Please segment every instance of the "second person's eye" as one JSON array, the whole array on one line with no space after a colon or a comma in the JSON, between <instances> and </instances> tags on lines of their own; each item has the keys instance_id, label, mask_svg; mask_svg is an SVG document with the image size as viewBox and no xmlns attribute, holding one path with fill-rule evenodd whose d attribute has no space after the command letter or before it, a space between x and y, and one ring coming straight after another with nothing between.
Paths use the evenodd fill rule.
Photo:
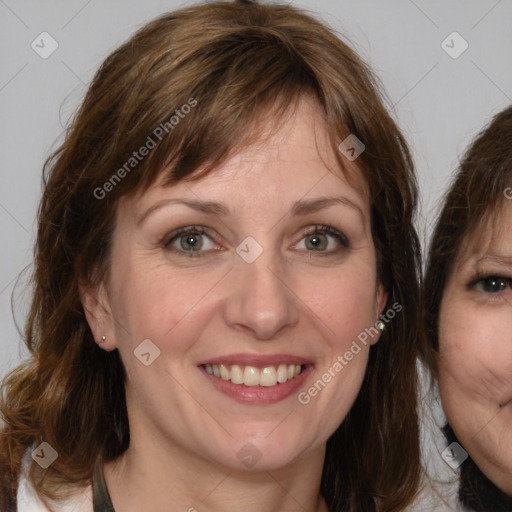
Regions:
<instances>
[{"instance_id":1,"label":"second person's eye","mask_svg":"<svg viewBox=\"0 0 512 512\"><path fill-rule=\"evenodd\" d=\"M512 288L512 279L507 277L499 276L488 276L479 279L475 281L473 285L474 289L487 293L494 294L504 291L509 288Z\"/></svg>"}]
</instances>

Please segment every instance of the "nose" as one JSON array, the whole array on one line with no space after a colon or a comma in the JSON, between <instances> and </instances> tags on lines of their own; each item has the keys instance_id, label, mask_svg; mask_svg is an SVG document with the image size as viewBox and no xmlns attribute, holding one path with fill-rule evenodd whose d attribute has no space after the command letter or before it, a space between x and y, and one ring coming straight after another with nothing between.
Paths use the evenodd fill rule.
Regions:
<instances>
[{"instance_id":1,"label":"nose","mask_svg":"<svg viewBox=\"0 0 512 512\"><path fill-rule=\"evenodd\" d=\"M240 257L235 257L234 268L230 274L230 290L225 309L225 321L231 327L240 331L245 331L257 340L269 340L276 337L283 330L294 327L298 323L299 317L299 300L293 292L293 287L286 269L288 265L270 250L265 250L253 263L248 263Z\"/></svg>"}]
</instances>

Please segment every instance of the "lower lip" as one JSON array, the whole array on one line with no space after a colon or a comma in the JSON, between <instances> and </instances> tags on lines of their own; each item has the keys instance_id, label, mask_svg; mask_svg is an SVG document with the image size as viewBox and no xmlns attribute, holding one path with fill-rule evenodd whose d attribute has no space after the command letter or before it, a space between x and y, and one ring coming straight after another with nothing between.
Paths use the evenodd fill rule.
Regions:
<instances>
[{"instance_id":1,"label":"lower lip","mask_svg":"<svg viewBox=\"0 0 512 512\"><path fill-rule=\"evenodd\" d=\"M297 392L299 388L303 385L308 376L313 372L313 365L307 365L304 371L298 376L283 383L268 387L260 386L246 386L242 384L234 384L230 381L226 381L213 375L207 373L203 367L199 367L201 372L216 388L219 391L239 402L245 404L264 405L276 403L286 399Z\"/></svg>"}]
</instances>

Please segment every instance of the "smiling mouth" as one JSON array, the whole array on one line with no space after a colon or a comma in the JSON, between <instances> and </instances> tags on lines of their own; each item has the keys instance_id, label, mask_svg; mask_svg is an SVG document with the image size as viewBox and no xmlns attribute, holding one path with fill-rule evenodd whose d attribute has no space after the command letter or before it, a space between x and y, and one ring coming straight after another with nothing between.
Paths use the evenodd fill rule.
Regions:
<instances>
[{"instance_id":1,"label":"smiling mouth","mask_svg":"<svg viewBox=\"0 0 512 512\"><path fill-rule=\"evenodd\" d=\"M254 366L233 365L223 364L205 364L201 366L206 373L225 381L229 381L234 384L251 387L270 387L278 385L294 379L303 373L306 369L306 365L284 364L277 366L266 366L260 369Z\"/></svg>"}]
</instances>

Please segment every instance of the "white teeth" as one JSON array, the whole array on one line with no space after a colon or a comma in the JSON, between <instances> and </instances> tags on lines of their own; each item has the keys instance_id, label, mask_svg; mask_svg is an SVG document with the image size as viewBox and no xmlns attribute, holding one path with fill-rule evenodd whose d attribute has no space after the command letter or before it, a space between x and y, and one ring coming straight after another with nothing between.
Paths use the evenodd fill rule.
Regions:
<instances>
[{"instance_id":1,"label":"white teeth","mask_svg":"<svg viewBox=\"0 0 512 512\"><path fill-rule=\"evenodd\" d=\"M277 382L282 383L286 382L288 379L288 372L287 365L283 364L282 364L278 366L277 375Z\"/></svg>"},{"instance_id":2,"label":"white teeth","mask_svg":"<svg viewBox=\"0 0 512 512\"><path fill-rule=\"evenodd\" d=\"M249 366L245 366L244 377L244 384L247 386L258 386L260 378L259 374L259 370L257 368Z\"/></svg>"},{"instance_id":3,"label":"white teeth","mask_svg":"<svg viewBox=\"0 0 512 512\"><path fill-rule=\"evenodd\" d=\"M275 367L265 367L261 372L259 381L259 385L267 387L273 386L277 384L277 373Z\"/></svg>"},{"instance_id":4,"label":"white teeth","mask_svg":"<svg viewBox=\"0 0 512 512\"><path fill-rule=\"evenodd\" d=\"M230 374L230 373L226 366L221 364L220 367L220 375L222 379L226 381L229 380Z\"/></svg>"},{"instance_id":5,"label":"white teeth","mask_svg":"<svg viewBox=\"0 0 512 512\"><path fill-rule=\"evenodd\" d=\"M280 384L292 379L301 374L302 366L291 364L292 365L280 364L277 368L274 366L268 366L261 369L251 366L232 365L230 370L228 365L223 364L217 365L206 364L204 367L207 373L221 378L226 381L230 380L233 384L240 384L253 387L257 386L270 387Z\"/></svg>"},{"instance_id":6,"label":"white teeth","mask_svg":"<svg viewBox=\"0 0 512 512\"><path fill-rule=\"evenodd\" d=\"M243 384L244 382L244 375L239 365L233 365L231 369L230 376L230 380L235 384Z\"/></svg>"}]
</instances>

